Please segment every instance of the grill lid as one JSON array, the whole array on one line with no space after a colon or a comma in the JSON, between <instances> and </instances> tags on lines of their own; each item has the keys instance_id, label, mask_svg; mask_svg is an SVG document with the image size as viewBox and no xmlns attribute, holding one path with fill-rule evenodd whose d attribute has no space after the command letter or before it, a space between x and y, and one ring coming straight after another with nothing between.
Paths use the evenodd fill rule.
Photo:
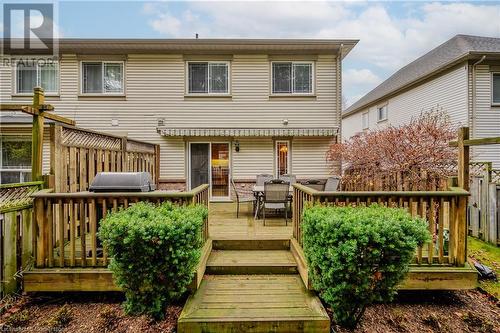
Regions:
<instances>
[{"instance_id":1,"label":"grill lid","mask_svg":"<svg viewBox=\"0 0 500 333\"><path fill-rule=\"evenodd\" d=\"M149 172L99 172L93 180L89 188L89 191L96 192L145 192L154 191L157 187L153 184L151 176Z\"/></svg>"}]
</instances>

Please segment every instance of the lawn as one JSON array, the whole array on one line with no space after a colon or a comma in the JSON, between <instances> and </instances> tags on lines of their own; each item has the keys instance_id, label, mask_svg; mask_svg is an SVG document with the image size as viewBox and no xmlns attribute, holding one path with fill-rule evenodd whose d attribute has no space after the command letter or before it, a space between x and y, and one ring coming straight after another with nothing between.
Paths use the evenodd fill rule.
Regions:
<instances>
[{"instance_id":1,"label":"lawn","mask_svg":"<svg viewBox=\"0 0 500 333\"><path fill-rule=\"evenodd\" d=\"M487 243L472 237L468 237L468 252L470 257L491 268L495 271L496 275L500 278L500 247ZM489 280L487 281L480 281L480 287L498 299L500 299L500 281L495 281Z\"/></svg>"}]
</instances>

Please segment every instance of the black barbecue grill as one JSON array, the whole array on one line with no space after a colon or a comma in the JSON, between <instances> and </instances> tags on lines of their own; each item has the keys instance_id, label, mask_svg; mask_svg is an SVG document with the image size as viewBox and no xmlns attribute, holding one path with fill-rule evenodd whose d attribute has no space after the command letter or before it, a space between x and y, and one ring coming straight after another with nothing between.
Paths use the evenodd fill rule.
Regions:
<instances>
[{"instance_id":1,"label":"black barbecue grill","mask_svg":"<svg viewBox=\"0 0 500 333\"><path fill-rule=\"evenodd\" d=\"M147 192L154 191L156 187L152 180L151 176L149 172L99 172L93 180L89 188L89 191L94 192Z\"/></svg>"}]
</instances>

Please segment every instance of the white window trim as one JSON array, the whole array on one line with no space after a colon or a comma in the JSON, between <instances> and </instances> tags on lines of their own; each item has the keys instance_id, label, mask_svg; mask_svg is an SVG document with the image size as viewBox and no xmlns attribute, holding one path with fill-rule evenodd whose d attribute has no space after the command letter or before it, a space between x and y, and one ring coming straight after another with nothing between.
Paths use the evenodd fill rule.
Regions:
<instances>
[{"instance_id":1,"label":"white window trim","mask_svg":"<svg viewBox=\"0 0 500 333\"><path fill-rule=\"evenodd\" d=\"M380 105L376 107L377 119L378 124L380 122L387 121L388 119L388 108L387 104L383 104L385 105ZM380 118L379 116L380 114L378 109L385 108L385 116L384 118Z\"/></svg>"},{"instance_id":2,"label":"white window trim","mask_svg":"<svg viewBox=\"0 0 500 333\"><path fill-rule=\"evenodd\" d=\"M490 83L491 89L491 105L494 106L500 106L500 101L498 102L496 102L493 100L494 96L493 84L494 80L494 75L499 75L500 77L500 72L496 71L497 72L491 72L491 79Z\"/></svg>"},{"instance_id":3,"label":"white window trim","mask_svg":"<svg viewBox=\"0 0 500 333\"><path fill-rule=\"evenodd\" d=\"M275 168L274 172L276 178L279 178L279 159L278 144L281 143L287 143L288 150L287 155L287 174L291 174L292 173L291 168L291 144L290 140L277 140L276 139L274 148L275 158Z\"/></svg>"},{"instance_id":4,"label":"white window trim","mask_svg":"<svg viewBox=\"0 0 500 333\"><path fill-rule=\"evenodd\" d=\"M367 112L363 112L361 115L362 129L364 130L369 129L369 111L365 111ZM366 116L366 127L365 124L363 122L364 116Z\"/></svg>"},{"instance_id":5,"label":"white window trim","mask_svg":"<svg viewBox=\"0 0 500 333\"><path fill-rule=\"evenodd\" d=\"M18 63L24 59L19 58L15 60L15 64L13 72L13 83L12 81L13 96L33 96L33 92L28 93L24 93L18 92ZM60 65L59 61L53 61L57 68L56 73L56 81L57 87L56 91L44 91L45 96L60 96ZM34 86L39 86L39 67L37 62L37 84ZM25 59L25 61L29 61L29 59Z\"/></svg>"},{"instance_id":6,"label":"white window trim","mask_svg":"<svg viewBox=\"0 0 500 333\"><path fill-rule=\"evenodd\" d=\"M125 61L113 60L101 61L103 60L82 60L79 67L80 69L80 95L85 96L125 96L126 86L125 87L126 78L126 72ZM102 89L103 89L101 93L87 93L83 91L84 83L83 63L101 63L102 67ZM104 92L104 66L106 63L117 64L122 64L122 92Z\"/></svg>"},{"instance_id":7,"label":"white window trim","mask_svg":"<svg viewBox=\"0 0 500 333\"><path fill-rule=\"evenodd\" d=\"M185 94L189 96L231 96L231 61L206 61L200 60L198 61L186 61L185 68ZM189 63L208 63L208 84L206 93L189 93ZM210 92L210 64L227 64L227 92Z\"/></svg>"},{"instance_id":8,"label":"white window trim","mask_svg":"<svg viewBox=\"0 0 500 333\"><path fill-rule=\"evenodd\" d=\"M271 61L271 66L270 73L271 71L270 80L271 81L270 88L271 86L270 95L273 96L315 96L315 88L316 84L315 82L316 78L315 71L315 61ZM279 64L280 63L292 63L292 77L291 81L292 85L291 89L293 91L289 93L274 93L273 70L275 63ZM294 64L311 64L311 93L299 93L293 92L294 88L294 84L293 67Z\"/></svg>"}]
</instances>

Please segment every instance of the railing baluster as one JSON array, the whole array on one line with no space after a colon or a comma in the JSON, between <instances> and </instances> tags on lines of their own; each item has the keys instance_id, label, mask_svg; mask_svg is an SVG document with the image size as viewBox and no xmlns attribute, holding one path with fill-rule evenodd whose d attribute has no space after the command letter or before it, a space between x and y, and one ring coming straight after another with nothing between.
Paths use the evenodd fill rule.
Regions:
<instances>
[{"instance_id":1,"label":"railing baluster","mask_svg":"<svg viewBox=\"0 0 500 333\"><path fill-rule=\"evenodd\" d=\"M92 256L91 258L92 266L97 266L97 238L96 234L97 230L96 216L97 212L96 201L95 199L91 199L88 203L89 207L89 216L90 230L91 246Z\"/></svg>"},{"instance_id":2,"label":"railing baluster","mask_svg":"<svg viewBox=\"0 0 500 333\"><path fill-rule=\"evenodd\" d=\"M76 244L76 213L75 204L72 198L69 202L70 204L70 266L73 267L75 266Z\"/></svg>"},{"instance_id":3,"label":"railing baluster","mask_svg":"<svg viewBox=\"0 0 500 333\"><path fill-rule=\"evenodd\" d=\"M81 266L84 267L86 266L86 215L86 211L85 206L83 198L79 203L79 216L80 234L81 256Z\"/></svg>"},{"instance_id":4,"label":"railing baluster","mask_svg":"<svg viewBox=\"0 0 500 333\"><path fill-rule=\"evenodd\" d=\"M61 268L64 267L64 260L65 256L64 252L65 244L65 239L66 221L64 217L64 204L63 202L60 198L58 201L59 228L59 260L60 260L59 264Z\"/></svg>"}]
</instances>

